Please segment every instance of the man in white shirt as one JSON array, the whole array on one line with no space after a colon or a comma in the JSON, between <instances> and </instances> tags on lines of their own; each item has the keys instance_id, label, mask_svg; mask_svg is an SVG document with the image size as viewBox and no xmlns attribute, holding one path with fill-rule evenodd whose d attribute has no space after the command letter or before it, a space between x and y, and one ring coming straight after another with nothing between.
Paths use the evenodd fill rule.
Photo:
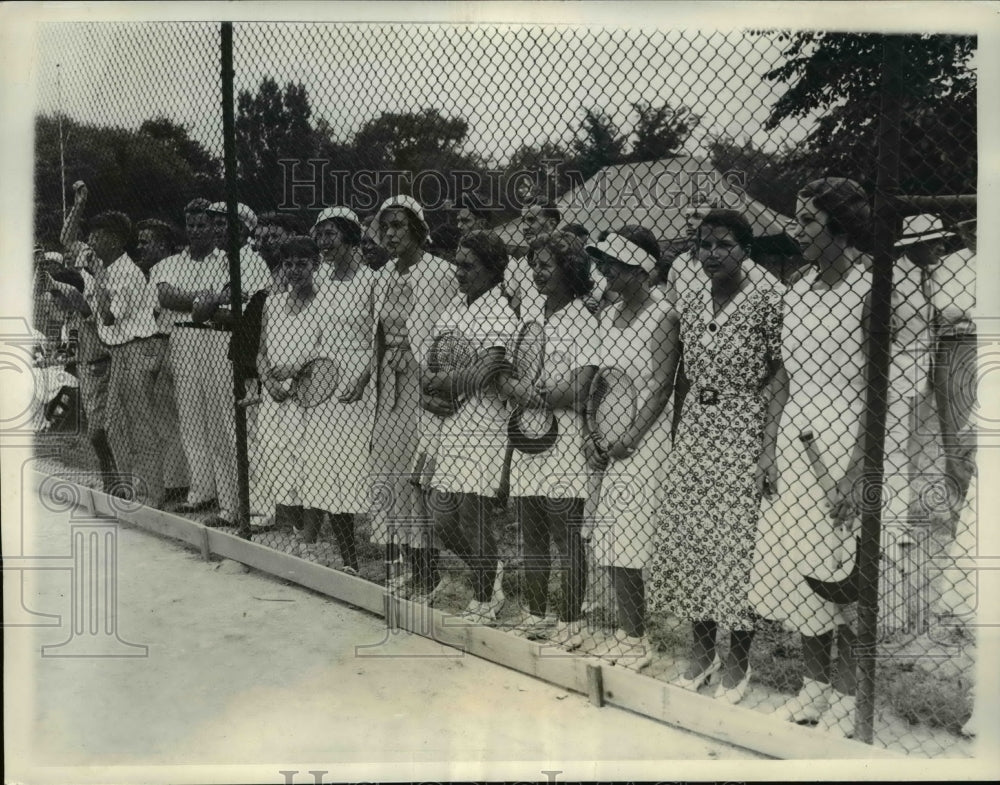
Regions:
<instances>
[{"instance_id":1,"label":"man in white shirt","mask_svg":"<svg viewBox=\"0 0 1000 785\"><path fill-rule=\"evenodd\" d=\"M191 484L187 502L177 510L186 513L207 510L217 498L218 514L203 522L211 526L235 526L238 503L233 375L228 353L230 333L215 323L193 322L192 312L202 310L204 302L218 301L230 281L228 257L216 245L217 234L207 200L195 199L185 207L185 225L190 245L188 249L157 264L151 274L161 308L160 329L170 333L170 355L175 379L182 439L191 474ZM269 285L270 275L267 266L257 253L250 253L241 267L243 293L251 293Z\"/></svg>"},{"instance_id":2,"label":"man in white shirt","mask_svg":"<svg viewBox=\"0 0 1000 785\"><path fill-rule=\"evenodd\" d=\"M162 347L155 337L156 327L151 291L143 273L124 250L132 236L131 221L121 212L104 212L90 222L88 242L99 262L94 269L94 288L90 304L95 315L99 339L108 347L111 358L109 382L109 419L121 419L128 434L128 445L112 445L119 469L133 473L133 496L136 501L151 507L161 507L164 497L162 448L153 419L155 408L155 389L161 361Z\"/></svg>"}]
</instances>

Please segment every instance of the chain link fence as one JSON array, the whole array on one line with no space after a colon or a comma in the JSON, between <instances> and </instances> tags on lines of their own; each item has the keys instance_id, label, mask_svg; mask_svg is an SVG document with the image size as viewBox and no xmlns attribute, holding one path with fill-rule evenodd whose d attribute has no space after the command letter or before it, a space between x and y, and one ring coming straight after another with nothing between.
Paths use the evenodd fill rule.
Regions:
<instances>
[{"instance_id":1,"label":"chain link fence","mask_svg":"<svg viewBox=\"0 0 1000 785\"><path fill-rule=\"evenodd\" d=\"M49 387L37 419L39 447L59 450L52 471L88 471L94 485L380 584L394 594L538 641L543 651L589 655L714 697L917 756L960 755L972 733L975 575L960 568L975 551L975 39L940 35L709 33L512 26L245 24L51 25L45 28L36 134L35 311L38 374ZM232 132L224 139L224 95L231 95ZM104 72L111 51L131 65Z\"/></svg>"}]
</instances>

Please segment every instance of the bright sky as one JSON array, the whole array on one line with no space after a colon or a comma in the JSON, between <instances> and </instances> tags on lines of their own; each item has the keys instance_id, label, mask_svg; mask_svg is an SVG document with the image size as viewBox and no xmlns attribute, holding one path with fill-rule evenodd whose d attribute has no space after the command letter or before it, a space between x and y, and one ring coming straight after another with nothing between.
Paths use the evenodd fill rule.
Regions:
<instances>
[{"instance_id":1,"label":"bright sky","mask_svg":"<svg viewBox=\"0 0 1000 785\"><path fill-rule=\"evenodd\" d=\"M775 147L804 136L807 128L799 122L771 135L760 128L782 87L762 78L780 59L781 46L768 38L739 33L621 30L582 27L237 23L234 28L234 61L237 89L255 89L264 76L305 83L316 118L326 118L342 141L382 111L417 111L430 106L470 121L468 146L497 164L506 161L521 143L571 136L588 106L606 110L624 130L630 128L630 102L686 104L704 119L687 147L698 153L706 136L722 133L749 137L762 146ZM38 65L38 111L53 112L60 106L73 119L135 128L143 120L160 114L185 124L197 139L221 154L221 128L218 24L205 23L88 24L48 24L41 29Z\"/></svg>"}]
</instances>

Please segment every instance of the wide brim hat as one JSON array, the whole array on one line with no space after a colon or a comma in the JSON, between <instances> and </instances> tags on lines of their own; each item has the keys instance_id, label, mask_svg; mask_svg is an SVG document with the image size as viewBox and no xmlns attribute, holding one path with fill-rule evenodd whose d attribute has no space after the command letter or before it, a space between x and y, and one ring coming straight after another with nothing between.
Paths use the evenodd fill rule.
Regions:
<instances>
[{"instance_id":1,"label":"wide brim hat","mask_svg":"<svg viewBox=\"0 0 1000 785\"><path fill-rule=\"evenodd\" d=\"M408 195L398 195L385 200L378 209L372 224L376 232L380 233L380 223L382 214L387 210L393 208L401 208L405 209L414 215L423 230L423 237L420 238L421 242L426 241L430 236L429 226L424 215L423 207L416 199Z\"/></svg>"},{"instance_id":2,"label":"wide brim hat","mask_svg":"<svg viewBox=\"0 0 1000 785\"><path fill-rule=\"evenodd\" d=\"M599 259L606 258L633 267L637 267L649 274L655 270L657 261L652 255L636 244L621 235L614 233L609 233L605 239L599 242L585 245L585 250L592 258Z\"/></svg>"},{"instance_id":3,"label":"wide brim hat","mask_svg":"<svg viewBox=\"0 0 1000 785\"><path fill-rule=\"evenodd\" d=\"M954 232L947 230L939 217L932 214L920 214L907 217L904 221L902 233L894 247L901 248L920 243L952 236Z\"/></svg>"}]
</instances>

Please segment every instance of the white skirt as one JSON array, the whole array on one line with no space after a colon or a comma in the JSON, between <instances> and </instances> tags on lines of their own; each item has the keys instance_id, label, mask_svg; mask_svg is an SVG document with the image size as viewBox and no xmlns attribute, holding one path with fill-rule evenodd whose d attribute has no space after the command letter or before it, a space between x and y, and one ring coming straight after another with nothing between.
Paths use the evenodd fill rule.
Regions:
<instances>
[{"instance_id":1,"label":"white skirt","mask_svg":"<svg viewBox=\"0 0 1000 785\"><path fill-rule=\"evenodd\" d=\"M554 446L544 452L532 455L513 450L510 475L510 497L539 497L567 499L571 498L586 499L590 489L589 476L590 472L582 448L582 434L579 414L573 410L560 409L556 411L559 434Z\"/></svg>"},{"instance_id":2,"label":"white skirt","mask_svg":"<svg viewBox=\"0 0 1000 785\"><path fill-rule=\"evenodd\" d=\"M650 557L658 510L662 499L662 488L670 479L662 475L663 466L671 449L670 433L672 410L666 408L641 442L633 455L625 459L612 461L605 471L601 481L591 537L597 565L638 569L642 569Z\"/></svg>"},{"instance_id":3,"label":"white skirt","mask_svg":"<svg viewBox=\"0 0 1000 785\"><path fill-rule=\"evenodd\" d=\"M435 445L435 466L430 486L440 490L489 497L494 496L499 488L507 442L506 432L508 412L505 406L495 398L471 399L454 415L442 421Z\"/></svg>"},{"instance_id":4,"label":"white skirt","mask_svg":"<svg viewBox=\"0 0 1000 785\"><path fill-rule=\"evenodd\" d=\"M300 447L303 435L304 411L292 398L279 403L274 401L265 391L262 395L257 421L256 458L255 464L259 484L254 497L269 500L272 504L291 505L301 505L302 455Z\"/></svg>"}]
</instances>

